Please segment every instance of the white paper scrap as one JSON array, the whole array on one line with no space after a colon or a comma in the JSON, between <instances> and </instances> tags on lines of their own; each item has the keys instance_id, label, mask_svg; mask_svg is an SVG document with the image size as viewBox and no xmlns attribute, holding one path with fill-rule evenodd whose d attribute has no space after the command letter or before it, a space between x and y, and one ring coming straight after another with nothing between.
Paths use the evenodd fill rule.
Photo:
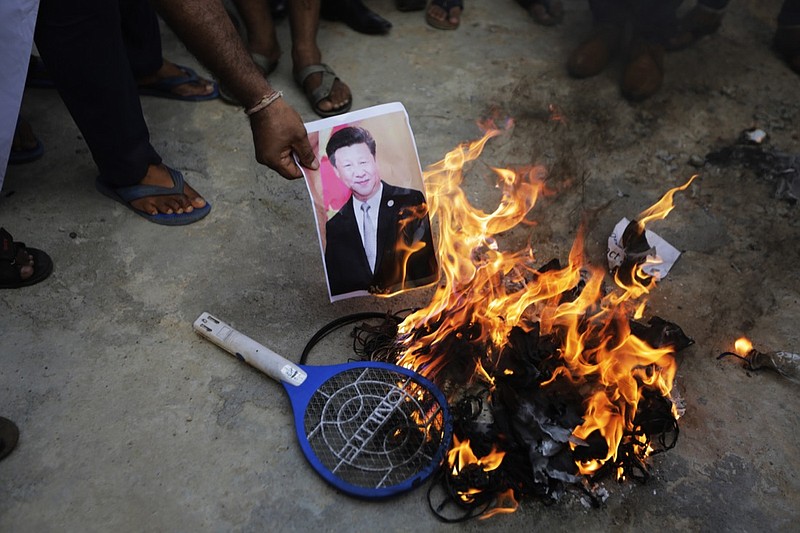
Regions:
<instances>
[{"instance_id":1,"label":"white paper scrap","mask_svg":"<svg viewBox=\"0 0 800 533\"><path fill-rule=\"evenodd\" d=\"M655 255L648 254L646 263L643 267L643 271L657 280L663 279L680 256L680 251L652 231L645 229L645 237L651 248L655 250ZM614 271L621 265L625 258L625 252L621 244L622 235L630 222L626 217L618 222L608 240L608 247L607 256L610 271Z\"/></svg>"}]
</instances>

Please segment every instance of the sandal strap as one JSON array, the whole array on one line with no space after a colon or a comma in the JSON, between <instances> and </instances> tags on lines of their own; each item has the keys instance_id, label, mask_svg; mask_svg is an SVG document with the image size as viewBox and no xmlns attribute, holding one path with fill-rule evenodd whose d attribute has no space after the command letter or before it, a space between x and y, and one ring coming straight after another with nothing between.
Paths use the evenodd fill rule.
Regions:
<instances>
[{"instance_id":1,"label":"sandal strap","mask_svg":"<svg viewBox=\"0 0 800 533\"><path fill-rule=\"evenodd\" d=\"M160 87L166 90L170 89L189 83L195 83L200 81L197 72L192 68L185 66L176 64L175 66L184 73L184 74L161 79L149 84L146 84L142 87Z\"/></svg>"},{"instance_id":2,"label":"sandal strap","mask_svg":"<svg viewBox=\"0 0 800 533\"><path fill-rule=\"evenodd\" d=\"M3 228L0 228L0 280L13 282L17 282L21 280L19 268L17 265L17 258L20 252L26 251L25 244L21 242L15 242L9 232Z\"/></svg>"},{"instance_id":3,"label":"sandal strap","mask_svg":"<svg viewBox=\"0 0 800 533\"><path fill-rule=\"evenodd\" d=\"M322 79L320 84L317 88L313 90L311 95L315 105L324 99L329 97L334 83L337 77L334 71L326 64L310 65L302 69L296 76L296 81L302 86L307 78L311 75L317 73L322 73Z\"/></svg>"},{"instance_id":4,"label":"sandal strap","mask_svg":"<svg viewBox=\"0 0 800 533\"><path fill-rule=\"evenodd\" d=\"M24 243L14 241L10 233L4 228L0 228L0 261L12 265L16 264L16 258L20 249L25 249Z\"/></svg>"},{"instance_id":5,"label":"sandal strap","mask_svg":"<svg viewBox=\"0 0 800 533\"><path fill-rule=\"evenodd\" d=\"M184 184L184 180L183 176L180 172L169 167L166 167L170 174L173 180L174 186L171 188L153 185L137 185L126 187L121 187L114 190L124 201L129 203L137 199L153 196L163 196L179 194L183 194Z\"/></svg>"}]
</instances>

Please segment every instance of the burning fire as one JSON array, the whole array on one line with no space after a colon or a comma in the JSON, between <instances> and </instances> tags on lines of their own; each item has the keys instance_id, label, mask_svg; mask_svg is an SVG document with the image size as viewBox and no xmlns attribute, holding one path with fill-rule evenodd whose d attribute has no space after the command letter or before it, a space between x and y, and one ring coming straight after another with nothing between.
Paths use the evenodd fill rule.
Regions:
<instances>
[{"instance_id":1,"label":"burning fire","mask_svg":"<svg viewBox=\"0 0 800 533\"><path fill-rule=\"evenodd\" d=\"M614 277L617 291L605 294L605 270L588 265L583 258L583 237L575 239L566 266L546 269L536 268L534 251L530 247L517 251L502 251L495 237L523 223L544 189L545 168L537 166L521 169L493 168L502 197L497 208L491 214L471 206L461 186L465 166L478 158L488 141L503 132L491 127L480 140L459 146L425 173L429 212L439 223L439 262L442 268L441 282L428 306L409 315L399 327L400 356L398 364L415 369L441 384L467 378L457 385L467 388L479 382L494 394L498 380L518 377L504 359L504 350L514 329L530 331L537 327L540 337L557 340L556 358L537 385L543 389L578 391L582 398L582 421L572 428L568 446L578 458L574 460L579 474L591 475L608 462L614 463L624 448L644 460L650 448L635 418L646 393L669 399L677 369L672 347L654 348L631 332L630 319L642 317L646 303L639 300L651 291L656 281L642 272L642 264L633 265L630 272L618 272ZM447 460L454 474L472 465L486 472L500 466L505 453L498 447L487 457L477 457L470 448L469 440L456 440ZM670 191L656 204L636 217L640 233L648 222L664 218L673 207L673 194L688 187L692 180ZM510 512L517 506L512 493L496 498L495 511ZM599 443L600 452L581 453ZM475 492L466 491L459 497L474 498Z\"/></svg>"},{"instance_id":2,"label":"burning fire","mask_svg":"<svg viewBox=\"0 0 800 533\"><path fill-rule=\"evenodd\" d=\"M734 346L736 353L742 356L746 356L753 350L753 346L750 340L745 337L741 337L735 341Z\"/></svg>"}]
</instances>

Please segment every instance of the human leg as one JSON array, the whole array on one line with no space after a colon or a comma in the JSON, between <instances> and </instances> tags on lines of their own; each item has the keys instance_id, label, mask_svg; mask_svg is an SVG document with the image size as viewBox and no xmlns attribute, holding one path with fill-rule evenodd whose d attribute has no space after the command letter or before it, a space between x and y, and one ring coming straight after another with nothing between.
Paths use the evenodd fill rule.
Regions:
<instances>
[{"instance_id":1,"label":"human leg","mask_svg":"<svg viewBox=\"0 0 800 533\"><path fill-rule=\"evenodd\" d=\"M584 78L597 75L606 67L611 58L620 48L627 14L624 2L619 0L590 0L589 3L593 19L593 32L570 54L567 64L568 71L573 77Z\"/></svg>"},{"instance_id":2,"label":"human leg","mask_svg":"<svg viewBox=\"0 0 800 533\"><path fill-rule=\"evenodd\" d=\"M173 178L150 143L149 134L140 105L137 85L127 59L127 53L122 36L118 3L105 0L41 0L35 37L37 45L64 102L87 143L100 172L99 181L112 188L140 185L173 186ZM182 194L147 197L131 202L133 207L149 213L178 214L204 208L207 203L187 184Z\"/></svg>"},{"instance_id":3,"label":"human leg","mask_svg":"<svg viewBox=\"0 0 800 533\"><path fill-rule=\"evenodd\" d=\"M122 35L131 69L144 94L178 99L197 100L214 99L217 95L215 85L211 82L200 78L190 69L175 64L163 58L163 53L159 22L155 11L147 0L118 0Z\"/></svg>"},{"instance_id":4,"label":"human leg","mask_svg":"<svg viewBox=\"0 0 800 533\"><path fill-rule=\"evenodd\" d=\"M289 7L289 16L292 38L292 49L293 71L295 79L305 92L315 112L323 116L343 113L350 109L352 97L349 87L333 74L330 68L323 68L322 55L317 43L320 4L319 0L300 1L291 1Z\"/></svg>"},{"instance_id":5,"label":"human leg","mask_svg":"<svg viewBox=\"0 0 800 533\"><path fill-rule=\"evenodd\" d=\"M534 20L541 25L550 26L557 24L563 20L563 5L561 0L516 0L524 8L525 8Z\"/></svg>"},{"instance_id":6,"label":"human leg","mask_svg":"<svg viewBox=\"0 0 800 533\"><path fill-rule=\"evenodd\" d=\"M253 61L266 77L277 68L281 52L275 29L274 20L270 5L263 0L233 0L237 13L227 12L237 30L244 40ZM236 105L242 105L221 82L219 90L221 98L227 102ZM244 23L244 30L240 27Z\"/></svg>"},{"instance_id":7,"label":"human leg","mask_svg":"<svg viewBox=\"0 0 800 533\"><path fill-rule=\"evenodd\" d=\"M664 56L666 44L674 34L677 27L677 9L683 0L650 0L636 4L634 11L634 21L633 36L621 84L623 95L632 101L640 101L656 93L662 85L664 77Z\"/></svg>"},{"instance_id":8,"label":"human leg","mask_svg":"<svg viewBox=\"0 0 800 533\"><path fill-rule=\"evenodd\" d=\"M688 46L705 36L715 33L720 26L728 4L730 0L698 0L697 4L678 21L677 30L666 42L666 50L678 50Z\"/></svg>"},{"instance_id":9,"label":"human leg","mask_svg":"<svg viewBox=\"0 0 800 533\"><path fill-rule=\"evenodd\" d=\"M464 8L463 0L431 0L426 11L426 20L428 24L438 29L451 30L457 29L460 24L461 15Z\"/></svg>"},{"instance_id":10,"label":"human leg","mask_svg":"<svg viewBox=\"0 0 800 533\"><path fill-rule=\"evenodd\" d=\"M778 27L776 31L774 42L775 47L793 71L800 74L800 0L784 0L781 10L778 16Z\"/></svg>"},{"instance_id":11,"label":"human leg","mask_svg":"<svg viewBox=\"0 0 800 533\"><path fill-rule=\"evenodd\" d=\"M266 0L234 0L233 2L245 26L247 48L255 58L260 56L266 60L258 63L269 75L277 66L281 52L275 29L273 17Z\"/></svg>"}]
</instances>

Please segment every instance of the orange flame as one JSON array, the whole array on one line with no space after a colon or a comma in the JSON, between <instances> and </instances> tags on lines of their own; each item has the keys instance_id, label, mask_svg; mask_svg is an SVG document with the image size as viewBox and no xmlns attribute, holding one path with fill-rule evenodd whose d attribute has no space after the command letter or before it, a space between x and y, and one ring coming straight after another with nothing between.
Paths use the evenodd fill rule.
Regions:
<instances>
[{"instance_id":1,"label":"orange flame","mask_svg":"<svg viewBox=\"0 0 800 533\"><path fill-rule=\"evenodd\" d=\"M654 220L663 220L671 212L674 207L673 198L675 193L686 190L697 177L697 175L693 175L684 185L669 190L656 204L645 210L636 218L642 226Z\"/></svg>"},{"instance_id":2,"label":"orange flame","mask_svg":"<svg viewBox=\"0 0 800 533\"><path fill-rule=\"evenodd\" d=\"M501 194L499 205L491 214L471 206L461 186L464 169L479 157L488 141L503 132L489 128L481 139L458 147L425 172L429 212L439 225L439 263L442 269L441 282L428 306L409 315L398 328L403 351L398 363L434 378L458 357L452 341L467 336L473 345L483 346L487 353L476 361L470 379L480 379L492 387L498 360L512 327L527 328L538 322L542 334L559 332L561 364L543 386L565 379L586 391L583 423L574 429L573 436L585 440L594 432L601 434L609 447L606 456L578 465L580 472L588 475L615 458L624 433L632 431L639 401L645 389L653 389L669 399L676 370L672 348L654 348L630 333L629 318L643 316L645 302L636 301L651 291L655 281L641 272L641 264L629 285L614 277L620 292L604 294L605 270L584 263L582 231L576 237L566 267L540 272L534 267L535 257L530 247L517 251L502 251L494 237L524 222L544 187L545 169L537 166L517 169L493 169ZM453 470L474 462L486 469L504 456L476 459L467 442L457 440L447 459ZM673 195L691 185L695 175L687 183L666 193L659 202L636 217L643 228L646 223L664 218L673 208ZM566 299L563 295L573 290L583 282L581 292ZM637 447L646 455L646 442Z\"/></svg>"},{"instance_id":3,"label":"orange flame","mask_svg":"<svg viewBox=\"0 0 800 533\"><path fill-rule=\"evenodd\" d=\"M498 495L494 503L494 507L482 515L481 515L480 519L487 519L499 514L507 514L515 512L519 505L517 501L514 497L513 489L508 489Z\"/></svg>"},{"instance_id":4,"label":"orange flame","mask_svg":"<svg viewBox=\"0 0 800 533\"><path fill-rule=\"evenodd\" d=\"M736 353L742 356L748 355L753 348L751 341L745 337L741 337L735 341L734 345Z\"/></svg>"},{"instance_id":5,"label":"orange flame","mask_svg":"<svg viewBox=\"0 0 800 533\"><path fill-rule=\"evenodd\" d=\"M447 461L453 475L456 476L466 468L471 465L475 465L485 472L489 472L495 470L500 466L506 453L498 450L494 444L492 450L485 456L478 458L471 449L469 438L461 442L456 435L453 439L453 444L447 455ZM473 487L465 490L461 490L457 491L459 498L464 502L468 503L472 501L479 495L483 493L482 489Z\"/></svg>"},{"instance_id":6,"label":"orange flame","mask_svg":"<svg viewBox=\"0 0 800 533\"><path fill-rule=\"evenodd\" d=\"M450 464L454 473L461 471L468 465L473 464L479 465L486 472L498 469L506 452L498 451L494 445L492 451L484 457L478 458L471 449L469 438L463 441L459 441L458 437L454 437L453 445L448 453L448 464Z\"/></svg>"}]
</instances>

